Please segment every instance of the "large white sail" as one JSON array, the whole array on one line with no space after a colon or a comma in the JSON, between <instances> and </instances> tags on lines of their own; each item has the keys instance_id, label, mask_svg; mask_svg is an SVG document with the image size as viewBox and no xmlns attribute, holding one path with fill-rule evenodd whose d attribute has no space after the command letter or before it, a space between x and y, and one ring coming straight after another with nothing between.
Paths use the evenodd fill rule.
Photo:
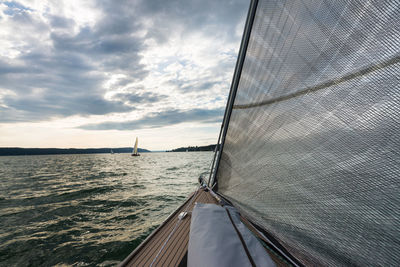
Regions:
<instances>
[{"instance_id":1,"label":"large white sail","mask_svg":"<svg viewBox=\"0 0 400 267\"><path fill-rule=\"evenodd\" d=\"M136 137L135 146L134 144L133 154L137 154L138 144L138 137Z\"/></svg>"}]
</instances>

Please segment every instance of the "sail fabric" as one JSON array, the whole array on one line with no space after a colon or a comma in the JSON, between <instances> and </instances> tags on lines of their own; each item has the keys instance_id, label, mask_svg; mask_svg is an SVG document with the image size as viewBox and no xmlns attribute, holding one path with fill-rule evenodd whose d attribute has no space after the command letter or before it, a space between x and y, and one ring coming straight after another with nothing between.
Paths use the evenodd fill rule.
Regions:
<instances>
[{"instance_id":1,"label":"sail fabric","mask_svg":"<svg viewBox=\"0 0 400 267\"><path fill-rule=\"evenodd\" d=\"M134 144L133 154L137 154L138 146L138 139L136 136L135 146Z\"/></svg>"},{"instance_id":2,"label":"sail fabric","mask_svg":"<svg viewBox=\"0 0 400 267\"><path fill-rule=\"evenodd\" d=\"M278 241L303 265L350 266L396 266L400 261L400 83L400 1L284 0L260 0L258 2L231 115L216 176L218 191Z\"/></svg>"}]
</instances>

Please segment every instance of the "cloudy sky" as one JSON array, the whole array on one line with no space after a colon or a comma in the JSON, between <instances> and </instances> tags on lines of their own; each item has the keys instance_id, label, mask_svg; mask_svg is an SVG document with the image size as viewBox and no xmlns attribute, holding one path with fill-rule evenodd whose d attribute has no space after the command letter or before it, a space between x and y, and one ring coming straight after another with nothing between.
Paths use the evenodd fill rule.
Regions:
<instances>
[{"instance_id":1,"label":"cloudy sky","mask_svg":"<svg viewBox=\"0 0 400 267\"><path fill-rule=\"evenodd\" d=\"M18 1L0 1L0 146L39 147L123 147L133 145L135 136L139 137L140 147L156 150L168 149L189 145L204 145L216 142L235 64L249 2L244 0L124 0L62 1L22 0Z\"/></svg>"}]
</instances>

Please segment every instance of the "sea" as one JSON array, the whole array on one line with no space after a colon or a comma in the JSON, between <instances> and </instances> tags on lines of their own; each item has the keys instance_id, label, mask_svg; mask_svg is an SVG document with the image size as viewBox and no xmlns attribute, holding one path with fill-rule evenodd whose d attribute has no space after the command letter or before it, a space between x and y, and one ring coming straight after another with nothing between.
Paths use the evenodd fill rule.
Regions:
<instances>
[{"instance_id":1,"label":"sea","mask_svg":"<svg viewBox=\"0 0 400 267\"><path fill-rule=\"evenodd\" d=\"M159 153L142 153L140 157L132 157L128 154L45 155L35 156L0 156L0 266L114 266L124 259L133 250L178 207L183 203L190 193L196 189L199 176L208 174L213 152L161 152Z\"/></svg>"}]
</instances>

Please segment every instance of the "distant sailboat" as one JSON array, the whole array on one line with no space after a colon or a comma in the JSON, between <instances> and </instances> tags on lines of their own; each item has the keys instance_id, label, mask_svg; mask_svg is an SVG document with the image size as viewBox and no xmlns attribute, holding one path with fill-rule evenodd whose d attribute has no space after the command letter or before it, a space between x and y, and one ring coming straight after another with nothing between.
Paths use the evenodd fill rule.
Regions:
<instances>
[{"instance_id":1,"label":"distant sailboat","mask_svg":"<svg viewBox=\"0 0 400 267\"><path fill-rule=\"evenodd\" d=\"M114 154L114 151L111 149L110 153L113 154Z\"/></svg>"},{"instance_id":2,"label":"distant sailboat","mask_svg":"<svg viewBox=\"0 0 400 267\"><path fill-rule=\"evenodd\" d=\"M138 137L136 137L136 139L133 151L132 152L131 156L140 156L140 153L139 155L137 151L138 149Z\"/></svg>"}]
</instances>

